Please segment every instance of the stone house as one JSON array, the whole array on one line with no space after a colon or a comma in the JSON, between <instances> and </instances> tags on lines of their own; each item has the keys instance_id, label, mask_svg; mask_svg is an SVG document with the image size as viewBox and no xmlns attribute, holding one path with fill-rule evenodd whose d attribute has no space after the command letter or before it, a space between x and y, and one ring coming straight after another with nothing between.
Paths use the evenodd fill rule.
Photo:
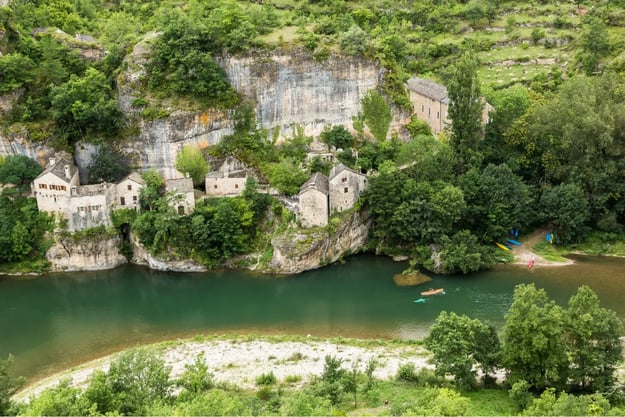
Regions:
<instances>
[{"instance_id":1,"label":"stone house","mask_svg":"<svg viewBox=\"0 0 625 417\"><path fill-rule=\"evenodd\" d=\"M432 133L436 135L450 126L451 121L448 117L449 100L448 91L446 87L433 81L417 77L413 77L407 81L410 100L414 108L414 113L418 119L427 122L431 129ZM489 103L485 102L482 118L482 123L485 125L489 120L489 113L494 109Z\"/></svg>"},{"instance_id":2,"label":"stone house","mask_svg":"<svg viewBox=\"0 0 625 417\"><path fill-rule=\"evenodd\" d=\"M216 197L231 196L237 196L242 194L248 177L252 176L251 172L245 164L232 156L228 156L222 161L215 163L219 167L206 175L205 183L207 195Z\"/></svg>"},{"instance_id":3,"label":"stone house","mask_svg":"<svg viewBox=\"0 0 625 417\"><path fill-rule=\"evenodd\" d=\"M103 225L107 227L111 225L110 211L120 208L137 208L140 189L146 184L137 172L131 174L116 184L105 183L89 185L80 185L78 174L78 170L70 156L61 156L56 158L51 158L48 167L32 182L31 187L39 210L55 214L59 220L67 220L67 230L72 232Z\"/></svg>"},{"instance_id":4,"label":"stone house","mask_svg":"<svg viewBox=\"0 0 625 417\"><path fill-rule=\"evenodd\" d=\"M165 191L168 193L172 193L173 199L171 203L177 210L179 215L186 215L192 213L195 207L195 195L192 178L179 178L177 179L169 179L165 180Z\"/></svg>"},{"instance_id":5,"label":"stone house","mask_svg":"<svg viewBox=\"0 0 625 417\"><path fill-rule=\"evenodd\" d=\"M117 191L116 202L116 208L131 208L135 209L139 208L139 197L140 191L146 184L140 174L136 172L132 172L116 184Z\"/></svg>"},{"instance_id":6,"label":"stone house","mask_svg":"<svg viewBox=\"0 0 625 417\"><path fill-rule=\"evenodd\" d=\"M329 184L328 177L321 173L315 173L309 180L304 183L300 189L299 198L299 214L298 219L303 227L325 226L328 224L329 212Z\"/></svg>"},{"instance_id":7,"label":"stone house","mask_svg":"<svg viewBox=\"0 0 625 417\"><path fill-rule=\"evenodd\" d=\"M360 196L367 186L367 179L365 175L360 174L341 163L331 169L329 177L329 213L341 212L353 207Z\"/></svg>"},{"instance_id":8,"label":"stone house","mask_svg":"<svg viewBox=\"0 0 625 417\"><path fill-rule=\"evenodd\" d=\"M327 225L331 214L344 211L352 208L362 193L367 187L367 179L365 175L360 174L340 163L331 170L329 178L320 173L315 173L300 189L299 198L299 208L298 219L303 227L323 226Z\"/></svg>"}]
</instances>

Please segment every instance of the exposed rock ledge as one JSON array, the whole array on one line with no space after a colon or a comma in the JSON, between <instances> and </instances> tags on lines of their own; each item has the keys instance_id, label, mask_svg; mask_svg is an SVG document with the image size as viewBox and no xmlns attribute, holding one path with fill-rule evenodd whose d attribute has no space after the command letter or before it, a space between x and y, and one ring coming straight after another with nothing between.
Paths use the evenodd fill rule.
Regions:
<instances>
[{"instance_id":1,"label":"exposed rock ledge","mask_svg":"<svg viewBox=\"0 0 625 417\"><path fill-rule=\"evenodd\" d=\"M170 260L157 258L152 255L140 244L136 238L132 238L133 246L133 254L132 263L140 265L144 265L152 269L162 271L185 272L203 272L207 270L205 267L190 259L172 259Z\"/></svg>"},{"instance_id":2,"label":"exposed rock ledge","mask_svg":"<svg viewBox=\"0 0 625 417\"><path fill-rule=\"evenodd\" d=\"M323 228L288 230L283 234L272 239L272 243L274 250L269 272L284 274L294 274L309 270L318 268L337 261L343 257L360 251L367 243L372 221L368 213L353 212L346 217L336 226L334 231L330 232L329 227Z\"/></svg>"},{"instance_id":3,"label":"exposed rock ledge","mask_svg":"<svg viewBox=\"0 0 625 417\"><path fill-rule=\"evenodd\" d=\"M90 271L110 269L114 268L127 262L126 258L120 253L118 249L120 242L120 236L99 236L97 238L88 238L80 240L75 240L74 238L60 235L55 235L55 244L46 252L46 257L51 264L51 271Z\"/></svg>"}]
</instances>

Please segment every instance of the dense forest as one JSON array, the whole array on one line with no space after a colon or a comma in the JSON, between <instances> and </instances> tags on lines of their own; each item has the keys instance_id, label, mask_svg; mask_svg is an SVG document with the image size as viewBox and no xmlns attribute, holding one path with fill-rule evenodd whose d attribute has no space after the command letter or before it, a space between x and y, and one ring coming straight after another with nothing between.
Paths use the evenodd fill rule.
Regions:
<instances>
[{"instance_id":1,"label":"dense forest","mask_svg":"<svg viewBox=\"0 0 625 417\"><path fill-rule=\"evenodd\" d=\"M136 132L136 117L122 114L115 97L128 62L123 59L139 41L150 39L151 52L133 104L142 119L164 118L175 109L231 109L237 121L234 133L208 151L214 155L234 155L256 169L260 178L286 195L294 195L310 173L330 170L321 159L303 166L307 146L313 139L325 142L345 165L373 175L364 205L374 217L373 246L384 252L408 254L418 264L441 273L471 272L506 259L493 245L513 228L525 233L542 225L553 232L556 245L578 245L585 242L590 251L620 253L625 219L625 150L624 32L625 12L620 2L576 2L572 3L481 1L299 1L279 0L256 2L225 0L206 2L53 0L24 2L12 1L0 10L0 51L0 92L15 102L1 116L4 135L26 132L29 139L71 151L78 140L96 143L101 148L93 163L91 181L119 179L132 168L118 145ZM275 147L269 134L257 125L252 106L232 88L215 58L227 54L252 54L277 49L304 48L320 63L331 54L361 56L379 63L385 70L382 86L362 99L362 114L354 120L352 133L341 126L328 126L321 138L309 138L294 129L292 140ZM256 209L273 207L275 225L294 220L268 200L250 210L249 198L238 203L208 202L205 209L212 214L224 209L233 214L233 248L224 249L217 241L190 255L188 242L198 242L199 228L192 232L191 223L201 224L216 216L199 209L197 219L177 219L164 204L145 204L134 225L144 244L155 253L168 251L197 258L212 266L235 254L267 250L267 238L248 229L261 228L266 217ZM407 126L411 139L401 140L389 130L391 112L411 110L404 82L415 74L444 82L450 90L452 129L434 139L426 125L415 119ZM46 246L13 238L7 247L13 262L41 252ZM41 224L15 218L9 222L15 236L33 228L32 236L42 236ZM484 129L477 123L482 97L495 107ZM101 59L84 58L87 50ZM165 198L160 188L151 196ZM21 161L24 177L31 175Z\"/></svg>"}]
</instances>

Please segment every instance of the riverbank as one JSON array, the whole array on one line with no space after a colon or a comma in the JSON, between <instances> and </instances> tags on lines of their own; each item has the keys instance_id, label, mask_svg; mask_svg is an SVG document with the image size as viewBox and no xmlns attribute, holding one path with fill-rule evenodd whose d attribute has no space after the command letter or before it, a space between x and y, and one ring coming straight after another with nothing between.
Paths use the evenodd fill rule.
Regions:
<instances>
[{"instance_id":1,"label":"riverbank","mask_svg":"<svg viewBox=\"0 0 625 417\"><path fill-rule=\"evenodd\" d=\"M198 355L203 355L216 381L235 385L242 389L254 389L256 378L263 374L273 373L278 381L298 379L302 385L323 372L325 357L329 355L341 359L344 368L349 369L356 365L360 371L364 372L368 362L375 361L377 365L373 376L382 380L390 380L396 376L400 365L411 363L417 369L428 368L433 369L432 365L428 364L429 352L414 341L386 340L344 339L339 338L327 339L309 337L235 336L220 336L208 339L200 335L192 339L171 341L150 345L146 348L156 351L171 368L170 378L177 378L185 371L185 365L193 363ZM86 387L93 372L97 370L107 371L112 360L119 356L119 352L83 364L50 376L27 386L14 396L15 401L25 401L56 385L64 379L70 379L73 385L82 388Z\"/></svg>"}]
</instances>

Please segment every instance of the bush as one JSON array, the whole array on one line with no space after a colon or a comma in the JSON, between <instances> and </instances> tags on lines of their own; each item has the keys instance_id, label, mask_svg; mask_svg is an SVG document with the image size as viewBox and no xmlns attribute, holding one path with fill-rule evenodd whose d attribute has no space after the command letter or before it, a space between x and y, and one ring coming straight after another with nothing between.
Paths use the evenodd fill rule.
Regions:
<instances>
[{"instance_id":1,"label":"bush","mask_svg":"<svg viewBox=\"0 0 625 417\"><path fill-rule=\"evenodd\" d=\"M276 384L277 380L273 372L272 371L266 374L262 374L256 378L256 385L261 386L267 386Z\"/></svg>"},{"instance_id":2,"label":"bush","mask_svg":"<svg viewBox=\"0 0 625 417\"><path fill-rule=\"evenodd\" d=\"M397 372L396 379L399 381L417 383L419 383L419 378L416 372L415 363L406 363L400 365Z\"/></svg>"}]
</instances>

